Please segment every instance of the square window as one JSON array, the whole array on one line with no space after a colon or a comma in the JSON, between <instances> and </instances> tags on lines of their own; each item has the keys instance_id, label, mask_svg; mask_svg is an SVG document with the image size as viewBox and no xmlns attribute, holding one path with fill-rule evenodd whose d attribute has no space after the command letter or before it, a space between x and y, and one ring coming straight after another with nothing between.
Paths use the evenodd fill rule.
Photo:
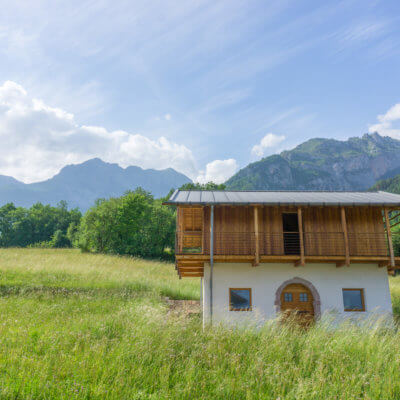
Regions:
<instances>
[{"instance_id":1,"label":"square window","mask_svg":"<svg viewBox=\"0 0 400 400\"><path fill-rule=\"evenodd\" d=\"M287 302L292 302L293 300L293 295L294 294L290 293L285 292L284 295L284 301Z\"/></svg>"},{"instance_id":2,"label":"square window","mask_svg":"<svg viewBox=\"0 0 400 400\"><path fill-rule=\"evenodd\" d=\"M251 288L229 288L229 299L230 311L251 311L252 307Z\"/></svg>"},{"instance_id":3,"label":"square window","mask_svg":"<svg viewBox=\"0 0 400 400\"><path fill-rule=\"evenodd\" d=\"M306 293L300 293L299 298L300 296L300 302L307 302L308 300L308 294Z\"/></svg>"},{"instance_id":4,"label":"square window","mask_svg":"<svg viewBox=\"0 0 400 400\"><path fill-rule=\"evenodd\" d=\"M343 289L343 297L344 311L365 311L364 294L364 290L362 289Z\"/></svg>"}]
</instances>

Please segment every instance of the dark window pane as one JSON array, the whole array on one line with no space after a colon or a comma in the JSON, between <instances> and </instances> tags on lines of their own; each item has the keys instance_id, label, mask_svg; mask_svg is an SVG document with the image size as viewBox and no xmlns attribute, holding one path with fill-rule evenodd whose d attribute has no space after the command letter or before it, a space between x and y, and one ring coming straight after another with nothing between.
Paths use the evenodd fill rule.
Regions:
<instances>
[{"instance_id":1,"label":"dark window pane","mask_svg":"<svg viewBox=\"0 0 400 400\"><path fill-rule=\"evenodd\" d=\"M250 290L248 289L230 289L230 305L231 309L239 310L242 309L248 309L251 307L250 300Z\"/></svg>"},{"instance_id":2,"label":"dark window pane","mask_svg":"<svg viewBox=\"0 0 400 400\"><path fill-rule=\"evenodd\" d=\"M347 310L363 310L363 301L362 297L363 295L362 290L343 290L343 295L344 309Z\"/></svg>"},{"instance_id":3,"label":"dark window pane","mask_svg":"<svg viewBox=\"0 0 400 400\"><path fill-rule=\"evenodd\" d=\"M308 300L308 294L306 293L300 293L300 301L303 302L307 302Z\"/></svg>"},{"instance_id":4,"label":"dark window pane","mask_svg":"<svg viewBox=\"0 0 400 400\"><path fill-rule=\"evenodd\" d=\"M299 230L298 221L298 217L297 213L283 213L282 215L283 229L284 232L298 232Z\"/></svg>"},{"instance_id":5,"label":"dark window pane","mask_svg":"<svg viewBox=\"0 0 400 400\"><path fill-rule=\"evenodd\" d=\"M283 235L284 245L284 249L285 255L295 255L300 254L300 242L298 221L298 217L297 213L283 213L282 216L283 229L284 233Z\"/></svg>"},{"instance_id":6,"label":"dark window pane","mask_svg":"<svg viewBox=\"0 0 400 400\"><path fill-rule=\"evenodd\" d=\"M284 293L284 301L287 302L291 302L293 301L293 297L292 293Z\"/></svg>"}]
</instances>

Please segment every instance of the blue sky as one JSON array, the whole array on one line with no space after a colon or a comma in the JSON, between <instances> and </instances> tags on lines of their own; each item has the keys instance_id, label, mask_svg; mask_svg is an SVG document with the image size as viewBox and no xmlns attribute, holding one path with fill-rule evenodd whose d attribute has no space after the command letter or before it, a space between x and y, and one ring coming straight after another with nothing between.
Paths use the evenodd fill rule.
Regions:
<instances>
[{"instance_id":1,"label":"blue sky","mask_svg":"<svg viewBox=\"0 0 400 400\"><path fill-rule=\"evenodd\" d=\"M29 183L53 176L64 164L79 162L96 156L110 162L160 169L170 166L187 174L193 179L222 181L250 162L294 146L311 137L327 137L343 139L375 130L400 139L400 1L264 1L251 0L139 1L0 1L0 139L2 143L0 174L10 175Z\"/></svg>"}]
</instances>

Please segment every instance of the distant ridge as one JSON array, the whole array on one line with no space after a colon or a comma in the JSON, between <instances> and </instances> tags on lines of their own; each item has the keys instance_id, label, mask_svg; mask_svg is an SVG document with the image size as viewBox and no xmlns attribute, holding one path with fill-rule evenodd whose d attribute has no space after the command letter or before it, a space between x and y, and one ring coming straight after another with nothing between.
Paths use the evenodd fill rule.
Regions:
<instances>
[{"instance_id":1,"label":"distant ridge","mask_svg":"<svg viewBox=\"0 0 400 400\"><path fill-rule=\"evenodd\" d=\"M92 206L97 198L107 198L121 195L128 190L133 190L139 186L153 194L156 198L165 196L171 188L177 188L186 183L192 182L189 178L171 168L163 170L145 169L135 166L130 166L122 169L118 164L107 163L98 158L94 158L80 164L68 165L61 169L59 173L50 179L37 183L25 184L11 177L0 175L0 206L12 201L17 206L28 207L37 202L54 205L65 199L70 207L78 207L83 211Z\"/></svg>"},{"instance_id":2,"label":"distant ridge","mask_svg":"<svg viewBox=\"0 0 400 400\"><path fill-rule=\"evenodd\" d=\"M389 192L393 193L400 194L400 174L398 175L397 175L392 178L384 179L377 182L371 189L371 191L376 190L386 191Z\"/></svg>"},{"instance_id":3,"label":"distant ridge","mask_svg":"<svg viewBox=\"0 0 400 400\"><path fill-rule=\"evenodd\" d=\"M389 137L382 137L377 133L350 138L346 141L320 138L311 139L301 144L292 150L264 158L243 168L226 182L227 190L237 189L242 190L347 190L353 191L367 190L382 178L390 178L399 173L400 165L400 141Z\"/></svg>"}]
</instances>

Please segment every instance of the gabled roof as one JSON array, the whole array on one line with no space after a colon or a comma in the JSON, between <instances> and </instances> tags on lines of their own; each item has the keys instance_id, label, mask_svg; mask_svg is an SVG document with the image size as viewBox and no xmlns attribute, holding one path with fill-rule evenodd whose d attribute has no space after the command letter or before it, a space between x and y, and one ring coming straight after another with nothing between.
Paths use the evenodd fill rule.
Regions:
<instances>
[{"instance_id":1,"label":"gabled roof","mask_svg":"<svg viewBox=\"0 0 400 400\"><path fill-rule=\"evenodd\" d=\"M186 191L176 190L165 204L174 205L280 205L304 205L319 206L323 205L328 206L379 206L400 207L400 195L380 191L376 192L356 192L334 191L202 191L192 190Z\"/></svg>"}]
</instances>

